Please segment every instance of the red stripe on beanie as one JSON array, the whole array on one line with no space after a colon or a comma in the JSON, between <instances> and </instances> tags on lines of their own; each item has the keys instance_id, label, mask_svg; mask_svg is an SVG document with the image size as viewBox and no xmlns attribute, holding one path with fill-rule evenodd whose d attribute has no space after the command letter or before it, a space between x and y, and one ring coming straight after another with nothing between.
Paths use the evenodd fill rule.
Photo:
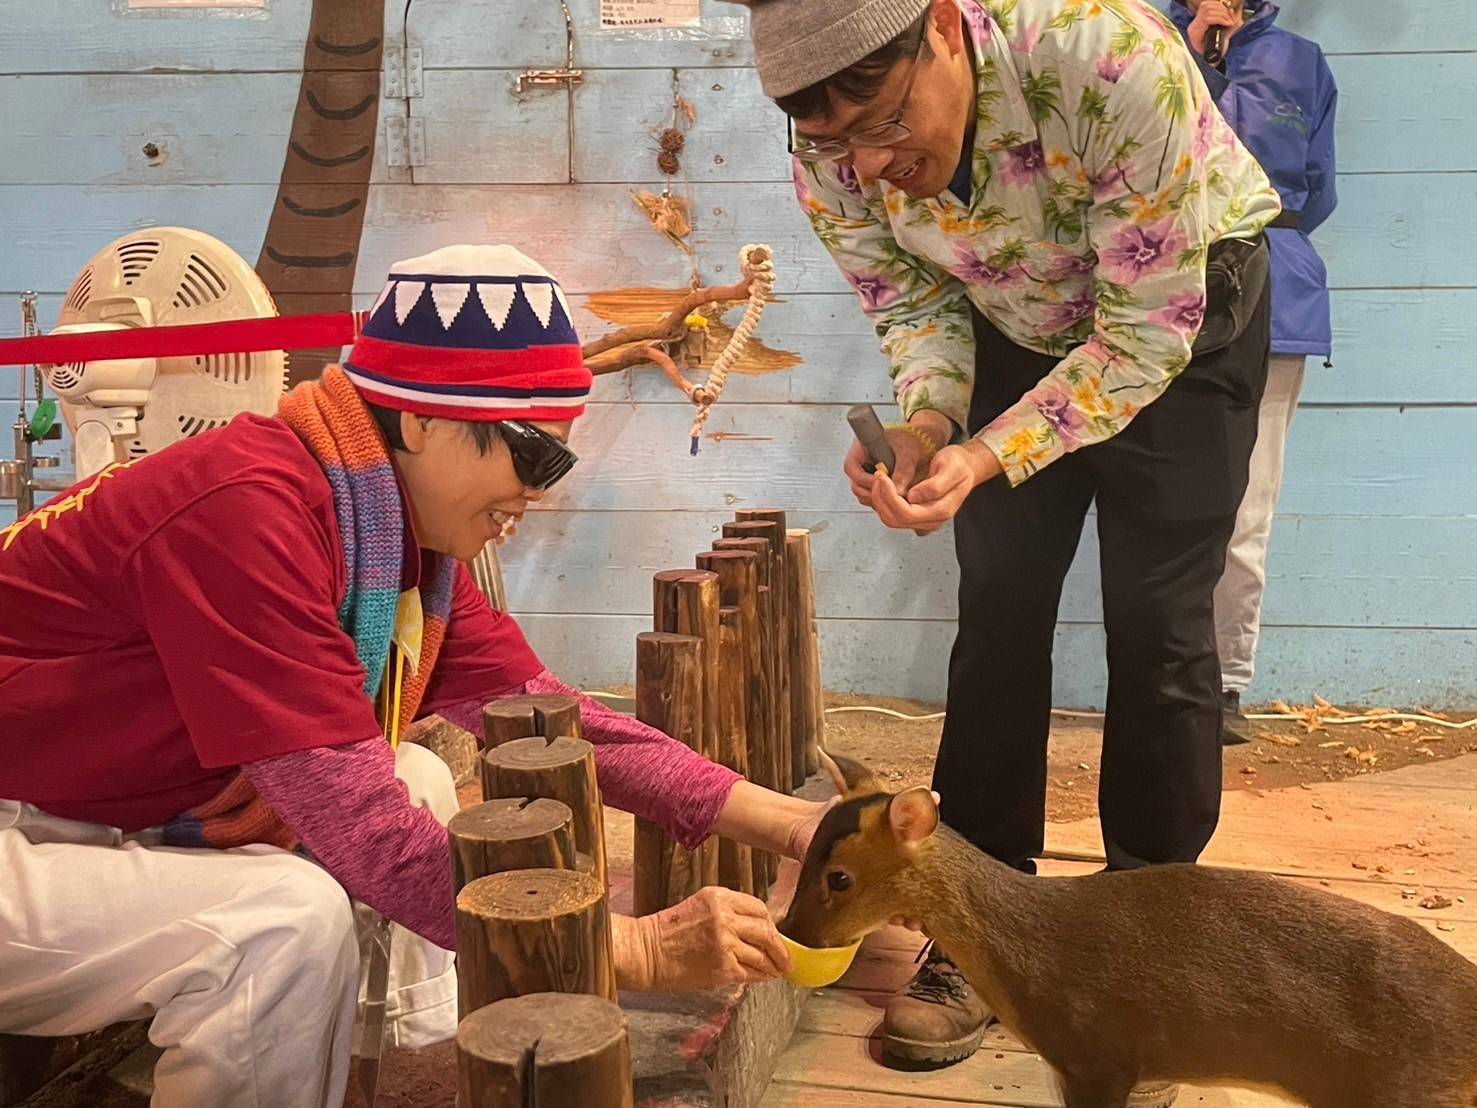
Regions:
<instances>
[{"instance_id":1,"label":"red stripe on beanie","mask_svg":"<svg viewBox=\"0 0 1477 1108\"><path fill-rule=\"evenodd\" d=\"M421 346L362 336L353 345L349 359L356 366L410 387L425 384L454 386L460 384L520 388L589 388L593 377L584 364L581 348L576 345L551 345L508 351Z\"/></svg>"},{"instance_id":2,"label":"red stripe on beanie","mask_svg":"<svg viewBox=\"0 0 1477 1108\"><path fill-rule=\"evenodd\" d=\"M504 420L557 423L576 419L584 413L586 404L582 401L572 406L547 406L520 408L445 405L414 398L405 398L381 393L360 381L355 381L355 386L366 401L378 407L435 418L466 422L496 422Z\"/></svg>"}]
</instances>

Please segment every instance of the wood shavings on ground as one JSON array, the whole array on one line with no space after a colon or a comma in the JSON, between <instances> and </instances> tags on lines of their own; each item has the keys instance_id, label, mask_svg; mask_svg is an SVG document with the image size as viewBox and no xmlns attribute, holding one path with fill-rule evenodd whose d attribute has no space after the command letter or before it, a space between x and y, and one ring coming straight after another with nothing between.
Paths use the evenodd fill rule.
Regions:
<instances>
[{"instance_id":1,"label":"wood shavings on ground","mask_svg":"<svg viewBox=\"0 0 1477 1108\"><path fill-rule=\"evenodd\" d=\"M1295 736L1278 734L1270 732L1260 737L1264 740L1272 743L1278 745L1290 747L1296 747L1301 745L1301 740Z\"/></svg>"},{"instance_id":2,"label":"wood shavings on ground","mask_svg":"<svg viewBox=\"0 0 1477 1108\"><path fill-rule=\"evenodd\" d=\"M1314 694L1312 706L1293 706L1280 699L1273 702L1266 713L1252 713L1247 716L1248 720L1294 722L1308 732L1320 730L1331 724L1360 725L1367 729L1406 735L1421 733L1421 724L1455 730L1477 729L1477 717L1456 722L1447 714L1425 709L1399 710L1386 707L1363 708L1355 710L1337 707L1320 695Z\"/></svg>"}]
</instances>

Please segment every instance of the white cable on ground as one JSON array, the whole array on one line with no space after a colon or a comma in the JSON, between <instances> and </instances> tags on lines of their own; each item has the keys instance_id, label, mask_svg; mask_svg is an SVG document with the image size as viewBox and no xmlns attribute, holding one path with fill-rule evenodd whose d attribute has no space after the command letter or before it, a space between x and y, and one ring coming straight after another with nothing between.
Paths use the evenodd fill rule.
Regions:
<instances>
[{"instance_id":1,"label":"white cable on ground","mask_svg":"<svg viewBox=\"0 0 1477 1108\"><path fill-rule=\"evenodd\" d=\"M1328 725L1409 720L1454 730L1465 730L1477 727L1477 717L1460 723L1418 713L1389 712L1390 713L1336 717L1319 717L1323 725ZM848 713L865 713L882 715L905 722L935 722L945 718L945 712L911 715L881 706L856 705L852 706L838 706L825 709L825 715ZM1276 721L1297 721L1307 718L1305 714L1253 713L1246 716L1247 720ZM1069 718L1101 719L1105 714L1101 712L1052 708L1051 715ZM610 699L629 699L621 694L601 691L586 692L591 697Z\"/></svg>"},{"instance_id":2,"label":"white cable on ground","mask_svg":"<svg viewBox=\"0 0 1477 1108\"><path fill-rule=\"evenodd\" d=\"M858 705L860 706L840 706L825 709L826 714L857 712L881 714L903 721L912 722L931 722L943 719L946 713L941 712L922 715L910 715L880 706ZM1072 718L1103 718L1103 713L1099 712L1058 709L1052 709L1052 714Z\"/></svg>"},{"instance_id":3,"label":"white cable on ground","mask_svg":"<svg viewBox=\"0 0 1477 1108\"><path fill-rule=\"evenodd\" d=\"M941 712L924 715L909 715L887 708L879 706L846 706L832 707L824 710L827 715L842 713L870 713L884 715L896 719L909 722L930 722L940 720L944 718L945 713Z\"/></svg>"}]
</instances>

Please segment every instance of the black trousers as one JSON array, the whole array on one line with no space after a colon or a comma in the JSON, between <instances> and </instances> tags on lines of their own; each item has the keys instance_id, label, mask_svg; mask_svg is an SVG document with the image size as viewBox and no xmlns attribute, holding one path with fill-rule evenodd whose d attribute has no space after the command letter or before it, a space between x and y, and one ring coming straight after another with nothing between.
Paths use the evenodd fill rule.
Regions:
<instances>
[{"instance_id":1,"label":"black trousers","mask_svg":"<svg viewBox=\"0 0 1477 1108\"><path fill-rule=\"evenodd\" d=\"M1197 859L1217 826L1221 788L1220 671L1215 642L1212 597L1246 483L1269 353L1270 305L1266 290L1241 336L1224 349L1198 358L1116 437L1059 459L1014 489L1000 477L975 490L955 520L955 540L960 569L958 632L950 663L946 722L934 776L944 820L990 856L1030 872L1043 848L1054 634L1061 591L1090 505L1096 500L1109 679L1098 806L1110 869ZM1018 347L976 312L976 374L968 431L976 433L1033 387L1059 360Z\"/></svg>"}]
</instances>

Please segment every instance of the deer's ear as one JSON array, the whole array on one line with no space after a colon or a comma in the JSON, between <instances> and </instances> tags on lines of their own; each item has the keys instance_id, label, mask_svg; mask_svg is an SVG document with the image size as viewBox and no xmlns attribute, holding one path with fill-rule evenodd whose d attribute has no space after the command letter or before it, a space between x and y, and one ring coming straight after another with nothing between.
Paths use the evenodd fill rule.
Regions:
<instances>
[{"instance_id":1,"label":"deer's ear","mask_svg":"<svg viewBox=\"0 0 1477 1108\"><path fill-rule=\"evenodd\" d=\"M819 752L821 763L831 777L838 794L846 796L884 792L888 790L870 768L850 758L840 755L833 755L823 750Z\"/></svg>"},{"instance_id":2,"label":"deer's ear","mask_svg":"<svg viewBox=\"0 0 1477 1108\"><path fill-rule=\"evenodd\" d=\"M939 813L935 797L927 788L919 787L908 790L893 797L889 805L888 817L895 837L899 843L905 846L914 846L931 836L937 829L939 822Z\"/></svg>"}]
</instances>

